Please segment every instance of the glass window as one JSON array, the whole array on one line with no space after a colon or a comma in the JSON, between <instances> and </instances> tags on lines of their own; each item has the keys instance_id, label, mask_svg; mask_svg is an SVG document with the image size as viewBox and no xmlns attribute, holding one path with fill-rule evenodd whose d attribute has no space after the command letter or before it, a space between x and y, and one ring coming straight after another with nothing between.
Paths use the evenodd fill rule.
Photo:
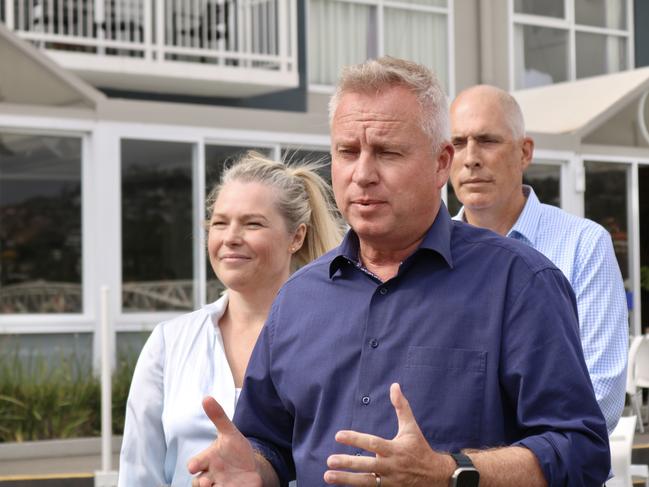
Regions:
<instances>
[{"instance_id":1,"label":"glass window","mask_svg":"<svg viewBox=\"0 0 649 487\"><path fill-rule=\"evenodd\" d=\"M0 363L4 360L18 359L20 364L25 368L21 371L16 371L18 375L34 371L34 367L44 366L44 369L52 369L61 367L63 362L73 363L79 370L88 371L92 370L93 333L50 333L46 334L38 333L26 333L24 334L4 334L0 336ZM7 366L6 362L0 366Z\"/></svg>"},{"instance_id":2,"label":"glass window","mask_svg":"<svg viewBox=\"0 0 649 487\"><path fill-rule=\"evenodd\" d=\"M564 0L545 0L541 1L537 0L515 0L514 5L514 11L517 13L529 14L561 18L565 18L565 9Z\"/></svg>"},{"instance_id":3,"label":"glass window","mask_svg":"<svg viewBox=\"0 0 649 487\"><path fill-rule=\"evenodd\" d=\"M602 162L585 162L586 175L585 208L585 217L598 222L610 232L617 258L627 290L630 290L628 260L629 262L627 200L627 165Z\"/></svg>"},{"instance_id":4,"label":"glass window","mask_svg":"<svg viewBox=\"0 0 649 487\"><path fill-rule=\"evenodd\" d=\"M131 360L134 359L136 360L140 353L146 341L150 335L150 332L146 331L139 331L135 332L117 332L115 338L116 356Z\"/></svg>"},{"instance_id":5,"label":"glass window","mask_svg":"<svg viewBox=\"0 0 649 487\"><path fill-rule=\"evenodd\" d=\"M282 161L290 164L294 162L311 162L324 165L319 171L319 174L331 185L331 155L328 150L316 149L294 148L283 148L281 154Z\"/></svg>"},{"instance_id":6,"label":"glass window","mask_svg":"<svg viewBox=\"0 0 649 487\"><path fill-rule=\"evenodd\" d=\"M193 234L192 183L193 146L187 143L135 140L124 139L121 146L122 195L122 308L124 312L179 310L192 310L195 306L193 279Z\"/></svg>"},{"instance_id":7,"label":"glass window","mask_svg":"<svg viewBox=\"0 0 649 487\"><path fill-rule=\"evenodd\" d=\"M626 17L626 0L575 0L575 19L577 24L623 30L627 28ZM534 2L537 3L546 3L544 2Z\"/></svg>"},{"instance_id":8,"label":"glass window","mask_svg":"<svg viewBox=\"0 0 649 487\"><path fill-rule=\"evenodd\" d=\"M626 43L626 39L618 36L613 36L580 32L576 32L576 72L577 78L581 78L616 72L623 70L627 66Z\"/></svg>"},{"instance_id":9,"label":"glass window","mask_svg":"<svg viewBox=\"0 0 649 487\"><path fill-rule=\"evenodd\" d=\"M544 164L543 162L535 160L527 169L524 174L523 179L524 184L530 185L541 202L547 204L559 207L561 206L560 195L560 184L561 166L550 164Z\"/></svg>"},{"instance_id":10,"label":"glass window","mask_svg":"<svg viewBox=\"0 0 649 487\"><path fill-rule=\"evenodd\" d=\"M311 83L333 85L336 81L343 65L359 63L370 58L378 57L377 22L377 12L376 7L364 4L332 0L311 0L309 6L309 78Z\"/></svg>"},{"instance_id":11,"label":"glass window","mask_svg":"<svg viewBox=\"0 0 649 487\"><path fill-rule=\"evenodd\" d=\"M398 3L418 5L422 5L440 7L447 7L448 3L448 0L397 0L392 3Z\"/></svg>"},{"instance_id":12,"label":"glass window","mask_svg":"<svg viewBox=\"0 0 649 487\"><path fill-rule=\"evenodd\" d=\"M398 0L385 3L381 0L309 0L309 81L313 84L334 85L343 66L357 63L386 54L416 61L428 66L436 72L443 85L448 89L448 14L439 13L439 8L448 7L446 0ZM383 32L383 38L379 38L379 32ZM382 18L383 24L378 25Z\"/></svg>"},{"instance_id":13,"label":"glass window","mask_svg":"<svg viewBox=\"0 0 649 487\"><path fill-rule=\"evenodd\" d=\"M0 133L0 313L80 313L83 309L82 295L81 163L82 144L79 138L67 137Z\"/></svg>"},{"instance_id":14,"label":"glass window","mask_svg":"<svg viewBox=\"0 0 649 487\"><path fill-rule=\"evenodd\" d=\"M254 150L268 157L271 157L271 150L267 148L258 148L238 146L229 146L205 145L205 166L206 176L205 181L206 198L218 182L225 167L237 160L249 150ZM206 252L206 302L212 302L217 300L225 288L215 275L210 264L209 257ZM205 218L208 219L211 217L206 211Z\"/></svg>"},{"instance_id":15,"label":"glass window","mask_svg":"<svg viewBox=\"0 0 649 487\"><path fill-rule=\"evenodd\" d=\"M455 193L452 185L449 180L446 186L447 188L447 199L446 206L452 218L458 213L462 206L461 202L458 199Z\"/></svg>"},{"instance_id":16,"label":"glass window","mask_svg":"<svg viewBox=\"0 0 649 487\"><path fill-rule=\"evenodd\" d=\"M318 149L311 149L301 148L297 149L291 148L282 148L282 160L287 163L290 164L294 162L312 162L323 165L322 166L317 173L329 184L330 188L332 183L331 176L331 154L328 150ZM338 212L336 203L333 197L333 190L331 190L332 199L330 202L331 207L342 220L342 218Z\"/></svg>"},{"instance_id":17,"label":"glass window","mask_svg":"<svg viewBox=\"0 0 649 487\"><path fill-rule=\"evenodd\" d=\"M640 244L640 282L641 288L640 292L641 296L641 331L646 333L649 326L649 224L649 166L645 165L640 165L638 169L638 174L639 186L638 190L639 196L639 213L640 233L639 238Z\"/></svg>"},{"instance_id":18,"label":"glass window","mask_svg":"<svg viewBox=\"0 0 649 487\"><path fill-rule=\"evenodd\" d=\"M568 80L568 32L564 30L530 25L515 25L515 81L517 89L541 86Z\"/></svg>"},{"instance_id":19,"label":"glass window","mask_svg":"<svg viewBox=\"0 0 649 487\"><path fill-rule=\"evenodd\" d=\"M633 65L627 51L631 40L627 20L629 0L575 0L568 2L561 0L544 1L528 0L514 0L514 51L513 55L514 73L514 89L530 88L570 80L622 71ZM518 14L531 14L547 17L543 20Z\"/></svg>"},{"instance_id":20,"label":"glass window","mask_svg":"<svg viewBox=\"0 0 649 487\"><path fill-rule=\"evenodd\" d=\"M445 15L401 9L385 8L385 33L384 50L385 54L401 58L406 58L424 65L432 69L444 87L448 91L448 76L447 21Z\"/></svg>"}]
</instances>

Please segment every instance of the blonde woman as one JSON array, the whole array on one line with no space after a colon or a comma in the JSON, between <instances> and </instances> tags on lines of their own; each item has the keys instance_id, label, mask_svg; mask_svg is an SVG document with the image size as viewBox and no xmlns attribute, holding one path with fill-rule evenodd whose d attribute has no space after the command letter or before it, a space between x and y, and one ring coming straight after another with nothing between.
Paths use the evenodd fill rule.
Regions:
<instances>
[{"instance_id":1,"label":"blonde woman","mask_svg":"<svg viewBox=\"0 0 649 487\"><path fill-rule=\"evenodd\" d=\"M317 167L312 165L287 165L267 159L252 151L224 172L220 182L208 196L208 252L213 271L226 288L223 297L201 309L160 324L155 328L141 352L134 374L127 405L125 428L120 460L119 487L140 487L165 485L184 486L192 484L186 465L189 459L214 441L215 428L200 406L203 396L210 395L223 405L229 417L233 415L248 361L276 293L294 269L314 259L337 245L342 237L341 227L330 207L329 187L316 172Z\"/></svg>"}]
</instances>

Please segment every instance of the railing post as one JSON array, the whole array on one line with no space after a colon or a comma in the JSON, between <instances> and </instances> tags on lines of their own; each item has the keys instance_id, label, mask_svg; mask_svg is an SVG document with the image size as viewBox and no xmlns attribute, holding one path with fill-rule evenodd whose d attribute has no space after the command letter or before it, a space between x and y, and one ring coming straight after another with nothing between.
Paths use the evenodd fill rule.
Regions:
<instances>
[{"instance_id":1,"label":"railing post","mask_svg":"<svg viewBox=\"0 0 649 487\"><path fill-rule=\"evenodd\" d=\"M5 17L6 15L5 22L7 28L13 31L15 26L14 19L14 0L5 0Z\"/></svg>"},{"instance_id":2,"label":"railing post","mask_svg":"<svg viewBox=\"0 0 649 487\"><path fill-rule=\"evenodd\" d=\"M152 0L144 0L143 11L143 19L140 20L143 27L143 31L144 53L145 60L150 61L152 58L152 47L153 49L152 40L153 17L152 10Z\"/></svg>"},{"instance_id":3,"label":"railing post","mask_svg":"<svg viewBox=\"0 0 649 487\"><path fill-rule=\"evenodd\" d=\"M298 7L297 0L288 0L290 3L290 19L289 30L291 34L291 40L287 55L290 63L290 69L287 64L287 69L297 73L298 68L297 67L298 63L297 59L298 55L298 33L297 35L298 27Z\"/></svg>"},{"instance_id":4,"label":"railing post","mask_svg":"<svg viewBox=\"0 0 649 487\"><path fill-rule=\"evenodd\" d=\"M280 67L280 72L285 73L288 67L288 37L290 33L289 27L296 28L296 26L288 26L288 13L287 2L291 0L279 0L278 24L278 28Z\"/></svg>"},{"instance_id":5,"label":"railing post","mask_svg":"<svg viewBox=\"0 0 649 487\"><path fill-rule=\"evenodd\" d=\"M157 62L164 62L165 30L165 14L166 0L156 0L155 19L155 33L157 50L156 59Z\"/></svg>"},{"instance_id":6,"label":"railing post","mask_svg":"<svg viewBox=\"0 0 649 487\"><path fill-rule=\"evenodd\" d=\"M247 9L246 6L246 0L241 0L240 2L236 2L237 13L235 18L237 22L236 25L236 35L237 39L236 50L237 54L246 53L246 40L245 33L247 29L247 26L245 22ZM241 66L247 66L247 61L241 59L240 55L239 57Z\"/></svg>"},{"instance_id":7,"label":"railing post","mask_svg":"<svg viewBox=\"0 0 649 487\"><path fill-rule=\"evenodd\" d=\"M109 286L102 286L100 296L101 360L101 428L102 470L95 472L95 487L113 487L117 485L117 472L112 470L111 462L112 458L112 367L114 348L113 332L109 318Z\"/></svg>"},{"instance_id":8,"label":"railing post","mask_svg":"<svg viewBox=\"0 0 649 487\"><path fill-rule=\"evenodd\" d=\"M94 0L94 10L95 18L94 20L97 31L97 53L102 56L105 52L104 39L105 41L105 21L104 0Z\"/></svg>"},{"instance_id":9,"label":"railing post","mask_svg":"<svg viewBox=\"0 0 649 487\"><path fill-rule=\"evenodd\" d=\"M101 291L101 348L102 352L101 363L101 420L102 442L102 470L107 471L111 470L111 449L112 427L112 404L111 363L112 350L111 343L111 334L108 307L109 309L109 290L107 286L102 286Z\"/></svg>"}]
</instances>

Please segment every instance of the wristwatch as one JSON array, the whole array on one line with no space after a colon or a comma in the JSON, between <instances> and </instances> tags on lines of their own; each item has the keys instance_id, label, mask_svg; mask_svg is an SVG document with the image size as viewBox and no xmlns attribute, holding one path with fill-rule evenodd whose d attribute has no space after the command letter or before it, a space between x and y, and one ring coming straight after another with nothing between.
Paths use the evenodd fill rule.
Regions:
<instances>
[{"instance_id":1,"label":"wristwatch","mask_svg":"<svg viewBox=\"0 0 649 487\"><path fill-rule=\"evenodd\" d=\"M460 452L450 454L457 464L457 468L452 475L449 484L450 487L479 487L480 474L473 464L470 458L466 455Z\"/></svg>"}]
</instances>

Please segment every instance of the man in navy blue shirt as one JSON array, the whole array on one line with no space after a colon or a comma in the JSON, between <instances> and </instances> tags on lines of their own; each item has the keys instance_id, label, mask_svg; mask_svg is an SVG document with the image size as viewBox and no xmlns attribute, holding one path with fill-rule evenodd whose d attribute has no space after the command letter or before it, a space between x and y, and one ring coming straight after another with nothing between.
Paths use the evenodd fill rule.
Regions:
<instances>
[{"instance_id":1,"label":"man in navy blue shirt","mask_svg":"<svg viewBox=\"0 0 649 487\"><path fill-rule=\"evenodd\" d=\"M447 180L454 151L449 139L446 97L431 72L419 65L388 57L347 68L331 101L332 180L337 205L351 228L339 247L294 274L280 291L251 358L233 425L213 399L207 397L203 405L219 431L215 443L188 463L196 486L266 487L284 485L296 477L300 487L328 484L374 487L441 486L477 487L481 486L602 486L609 472L610 462L605 422L597 404L581 350L575 302L569 283L550 261L524 244L450 219L439 193Z\"/></svg>"}]
</instances>

